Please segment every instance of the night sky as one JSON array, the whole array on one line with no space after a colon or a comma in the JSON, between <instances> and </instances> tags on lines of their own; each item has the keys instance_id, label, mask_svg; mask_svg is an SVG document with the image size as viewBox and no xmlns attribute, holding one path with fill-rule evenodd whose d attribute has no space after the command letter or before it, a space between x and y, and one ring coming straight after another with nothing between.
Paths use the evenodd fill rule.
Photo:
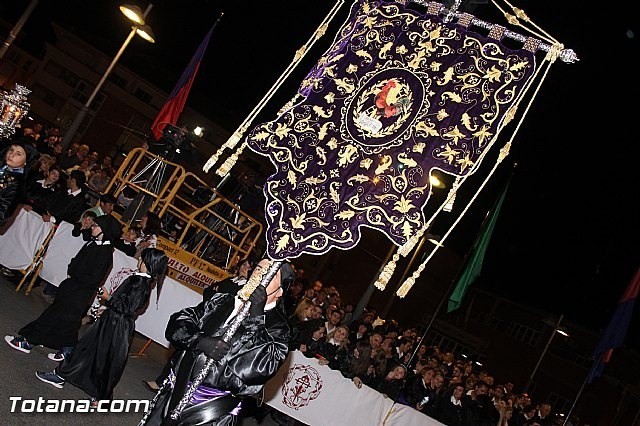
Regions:
<instances>
[{"instance_id":1,"label":"night sky","mask_svg":"<svg viewBox=\"0 0 640 426\"><path fill-rule=\"evenodd\" d=\"M463 256L479 232L481 221L498 196L515 161L517 166L484 262L482 275L474 285L547 310L595 329L605 328L623 292L639 265L639 200L637 115L638 83L638 24L627 11L630 1L595 7L576 0L545 2L521 0L515 3L539 26L576 52L581 61L570 65L559 61L553 66L516 139L512 152L496 178L481 196L451 240L451 247ZM240 124L288 65L297 49L304 44L334 3L324 0L309 2L253 2L194 0L168 1L156 1L147 19L158 41L153 45L134 39L120 61L169 93L206 33L223 9L225 14L215 30L187 104L231 131ZM128 34L128 24L117 8L119 2L68 1L41 1L24 28L20 44L36 50L50 33L50 21L57 21L99 47L113 57ZM322 41L315 47L254 124L274 118L275 112L292 97L300 80L328 46L348 11L348 1ZM14 24L28 2L2 2L0 17ZM480 18L505 25L490 4L478 6L473 13ZM640 346L637 311L626 343Z\"/></svg>"}]
</instances>

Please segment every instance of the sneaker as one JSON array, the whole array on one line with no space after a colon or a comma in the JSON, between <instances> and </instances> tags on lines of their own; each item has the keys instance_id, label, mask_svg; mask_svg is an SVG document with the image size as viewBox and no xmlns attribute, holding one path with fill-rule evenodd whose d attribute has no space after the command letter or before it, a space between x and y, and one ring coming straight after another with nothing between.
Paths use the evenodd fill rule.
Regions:
<instances>
[{"instance_id":1,"label":"sneaker","mask_svg":"<svg viewBox=\"0 0 640 426\"><path fill-rule=\"evenodd\" d=\"M33 347L25 338L21 336L16 337L9 335L5 335L4 339L12 348L25 353L30 353Z\"/></svg>"},{"instance_id":2,"label":"sneaker","mask_svg":"<svg viewBox=\"0 0 640 426\"><path fill-rule=\"evenodd\" d=\"M37 371L35 374L38 379L46 383L48 383L58 388L63 388L64 384L65 384L65 380L63 379L54 372L49 372Z\"/></svg>"},{"instance_id":3,"label":"sneaker","mask_svg":"<svg viewBox=\"0 0 640 426\"><path fill-rule=\"evenodd\" d=\"M3 266L0 269L0 273L5 276L5 277L10 278L14 277L14 273L13 270L10 269Z\"/></svg>"},{"instance_id":4,"label":"sneaker","mask_svg":"<svg viewBox=\"0 0 640 426\"><path fill-rule=\"evenodd\" d=\"M62 362L65 358L65 354L61 351L59 351L54 353L50 353L46 356L51 360L57 362Z\"/></svg>"}]
</instances>

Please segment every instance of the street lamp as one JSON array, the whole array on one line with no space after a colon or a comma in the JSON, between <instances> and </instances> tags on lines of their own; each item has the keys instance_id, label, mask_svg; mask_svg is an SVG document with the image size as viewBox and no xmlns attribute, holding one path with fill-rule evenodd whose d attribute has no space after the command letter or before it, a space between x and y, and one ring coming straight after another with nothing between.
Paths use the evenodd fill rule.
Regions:
<instances>
[{"instance_id":1,"label":"street lamp","mask_svg":"<svg viewBox=\"0 0 640 426\"><path fill-rule=\"evenodd\" d=\"M528 392L531 385L534 377L544 357L545 356L556 333L560 334L565 337L568 337L569 335L566 331L560 328L560 325L563 319L564 315L562 314L555 325L552 333L548 340L546 345L539 358L536 365L533 370L523 391L524 392Z\"/></svg>"},{"instance_id":2,"label":"street lamp","mask_svg":"<svg viewBox=\"0 0 640 426\"><path fill-rule=\"evenodd\" d=\"M74 119L71 125L65 133L62 143L64 150L68 147L87 113L91 104L119 59L130 42L136 34L147 41L154 43L155 41L153 33L148 25L145 25L145 19L154 4L149 4L144 12L145 13L141 13L141 9L137 6L125 5L120 6L121 12L135 24L118 52L96 86L94 90Z\"/></svg>"}]
</instances>

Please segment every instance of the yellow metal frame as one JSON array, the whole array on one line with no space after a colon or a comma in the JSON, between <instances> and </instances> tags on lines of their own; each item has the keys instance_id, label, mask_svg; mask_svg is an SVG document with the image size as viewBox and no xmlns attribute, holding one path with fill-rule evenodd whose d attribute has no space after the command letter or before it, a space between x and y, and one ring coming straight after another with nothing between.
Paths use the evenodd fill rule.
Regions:
<instances>
[{"instance_id":1,"label":"yellow metal frame","mask_svg":"<svg viewBox=\"0 0 640 426\"><path fill-rule=\"evenodd\" d=\"M135 148L128 155L105 190L117 198L127 186L138 193L143 193L154 199L149 210L156 212L161 219L171 217L183 224L180 234L170 239L168 235L158 236L158 247L164 250L170 257L170 265L169 276L200 293L204 286L230 276L238 262L249 257L262 234L263 228L261 223L245 213L236 205L224 197L195 174L188 172L181 166L140 148ZM160 163L164 174L160 189L156 193L134 180L148 165ZM204 206L195 205L190 196L200 186L212 191L212 200ZM212 246L217 247L218 252L227 252L226 259L222 262L218 259L214 262L205 251ZM194 246L190 245L187 238L196 234L201 238ZM124 223L120 214L113 212L114 216L127 226L131 223ZM227 230L226 236L219 228ZM216 223L216 227L211 226L211 222Z\"/></svg>"}]
</instances>

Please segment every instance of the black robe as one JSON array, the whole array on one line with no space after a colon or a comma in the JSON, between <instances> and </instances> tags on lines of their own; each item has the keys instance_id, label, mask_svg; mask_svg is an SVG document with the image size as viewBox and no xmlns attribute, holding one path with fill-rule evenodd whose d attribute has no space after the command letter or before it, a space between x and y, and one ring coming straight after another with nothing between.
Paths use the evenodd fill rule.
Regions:
<instances>
[{"instance_id":1,"label":"black robe","mask_svg":"<svg viewBox=\"0 0 640 426\"><path fill-rule=\"evenodd\" d=\"M0 225L4 224L12 215L16 209L17 205L22 202L26 192L26 185L23 173L5 169L0 174Z\"/></svg>"},{"instance_id":2,"label":"black robe","mask_svg":"<svg viewBox=\"0 0 640 426\"><path fill-rule=\"evenodd\" d=\"M66 191L60 191L49 198L46 208L49 212L52 215L56 218L56 222L59 223L65 221L72 224L80 220L83 213L90 207L85 200L85 192L83 191L74 196Z\"/></svg>"},{"instance_id":3,"label":"black robe","mask_svg":"<svg viewBox=\"0 0 640 426\"><path fill-rule=\"evenodd\" d=\"M45 213L50 200L58 196L62 191L57 182L44 188L43 184L43 180L35 180L37 181L30 182L27 187L25 200L25 204L32 205L33 211L41 215Z\"/></svg>"},{"instance_id":4,"label":"black robe","mask_svg":"<svg viewBox=\"0 0 640 426\"><path fill-rule=\"evenodd\" d=\"M94 300L97 290L106 278L112 266L113 260L113 248L109 243L99 245L94 242L88 242L80 250L68 265L68 277L59 286L53 303L47 307L39 317L19 330L19 334L27 339L31 345L43 345L53 349L59 349L76 346L82 319Z\"/></svg>"},{"instance_id":5,"label":"black robe","mask_svg":"<svg viewBox=\"0 0 640 426\"><path fill-rule=\"evenodd\" d=\"M131 340L135 330L135 321L136 313L146 306L151 292L151 278L146 274L137 274L130 276L121 283L106 304L107 308L94 324L84 333L69 357L65 359L57 369L57 373L68 382L81 389L89 395L98 399L112 399L114 389L121 377L126 365Z\"/></svg>"},{"instance_id":6,"label":"black robe","mask_svg":"<svg viewBox=\"0 0 640 426\"><path fill-rule=\"evenodd\" d=\"M231 392L231 397L194 404L188 404L176 424L183 425L212 424L221 425L231 424L233 417L229 412L237 405L239 398L257 394L284 362L288 353L289 330L284 313L278 306L259 316L245 318L231 341L229 351L220 361L216 362L202 384L208 387ZM185 392L187 385L201 370L208 358L196 349L199 339L204 335L222 335L226 327L222 326L233 310L235 297L225 293L216 293L210 299L202 302L198 306L184 309L172 315L167 326L165 336L180 352L175 366L176 378L174 386L165 386L159 395L156 403L146 421L147 425L167 424L169 414L178 403Z\"/></svg>"}]
</instances>

